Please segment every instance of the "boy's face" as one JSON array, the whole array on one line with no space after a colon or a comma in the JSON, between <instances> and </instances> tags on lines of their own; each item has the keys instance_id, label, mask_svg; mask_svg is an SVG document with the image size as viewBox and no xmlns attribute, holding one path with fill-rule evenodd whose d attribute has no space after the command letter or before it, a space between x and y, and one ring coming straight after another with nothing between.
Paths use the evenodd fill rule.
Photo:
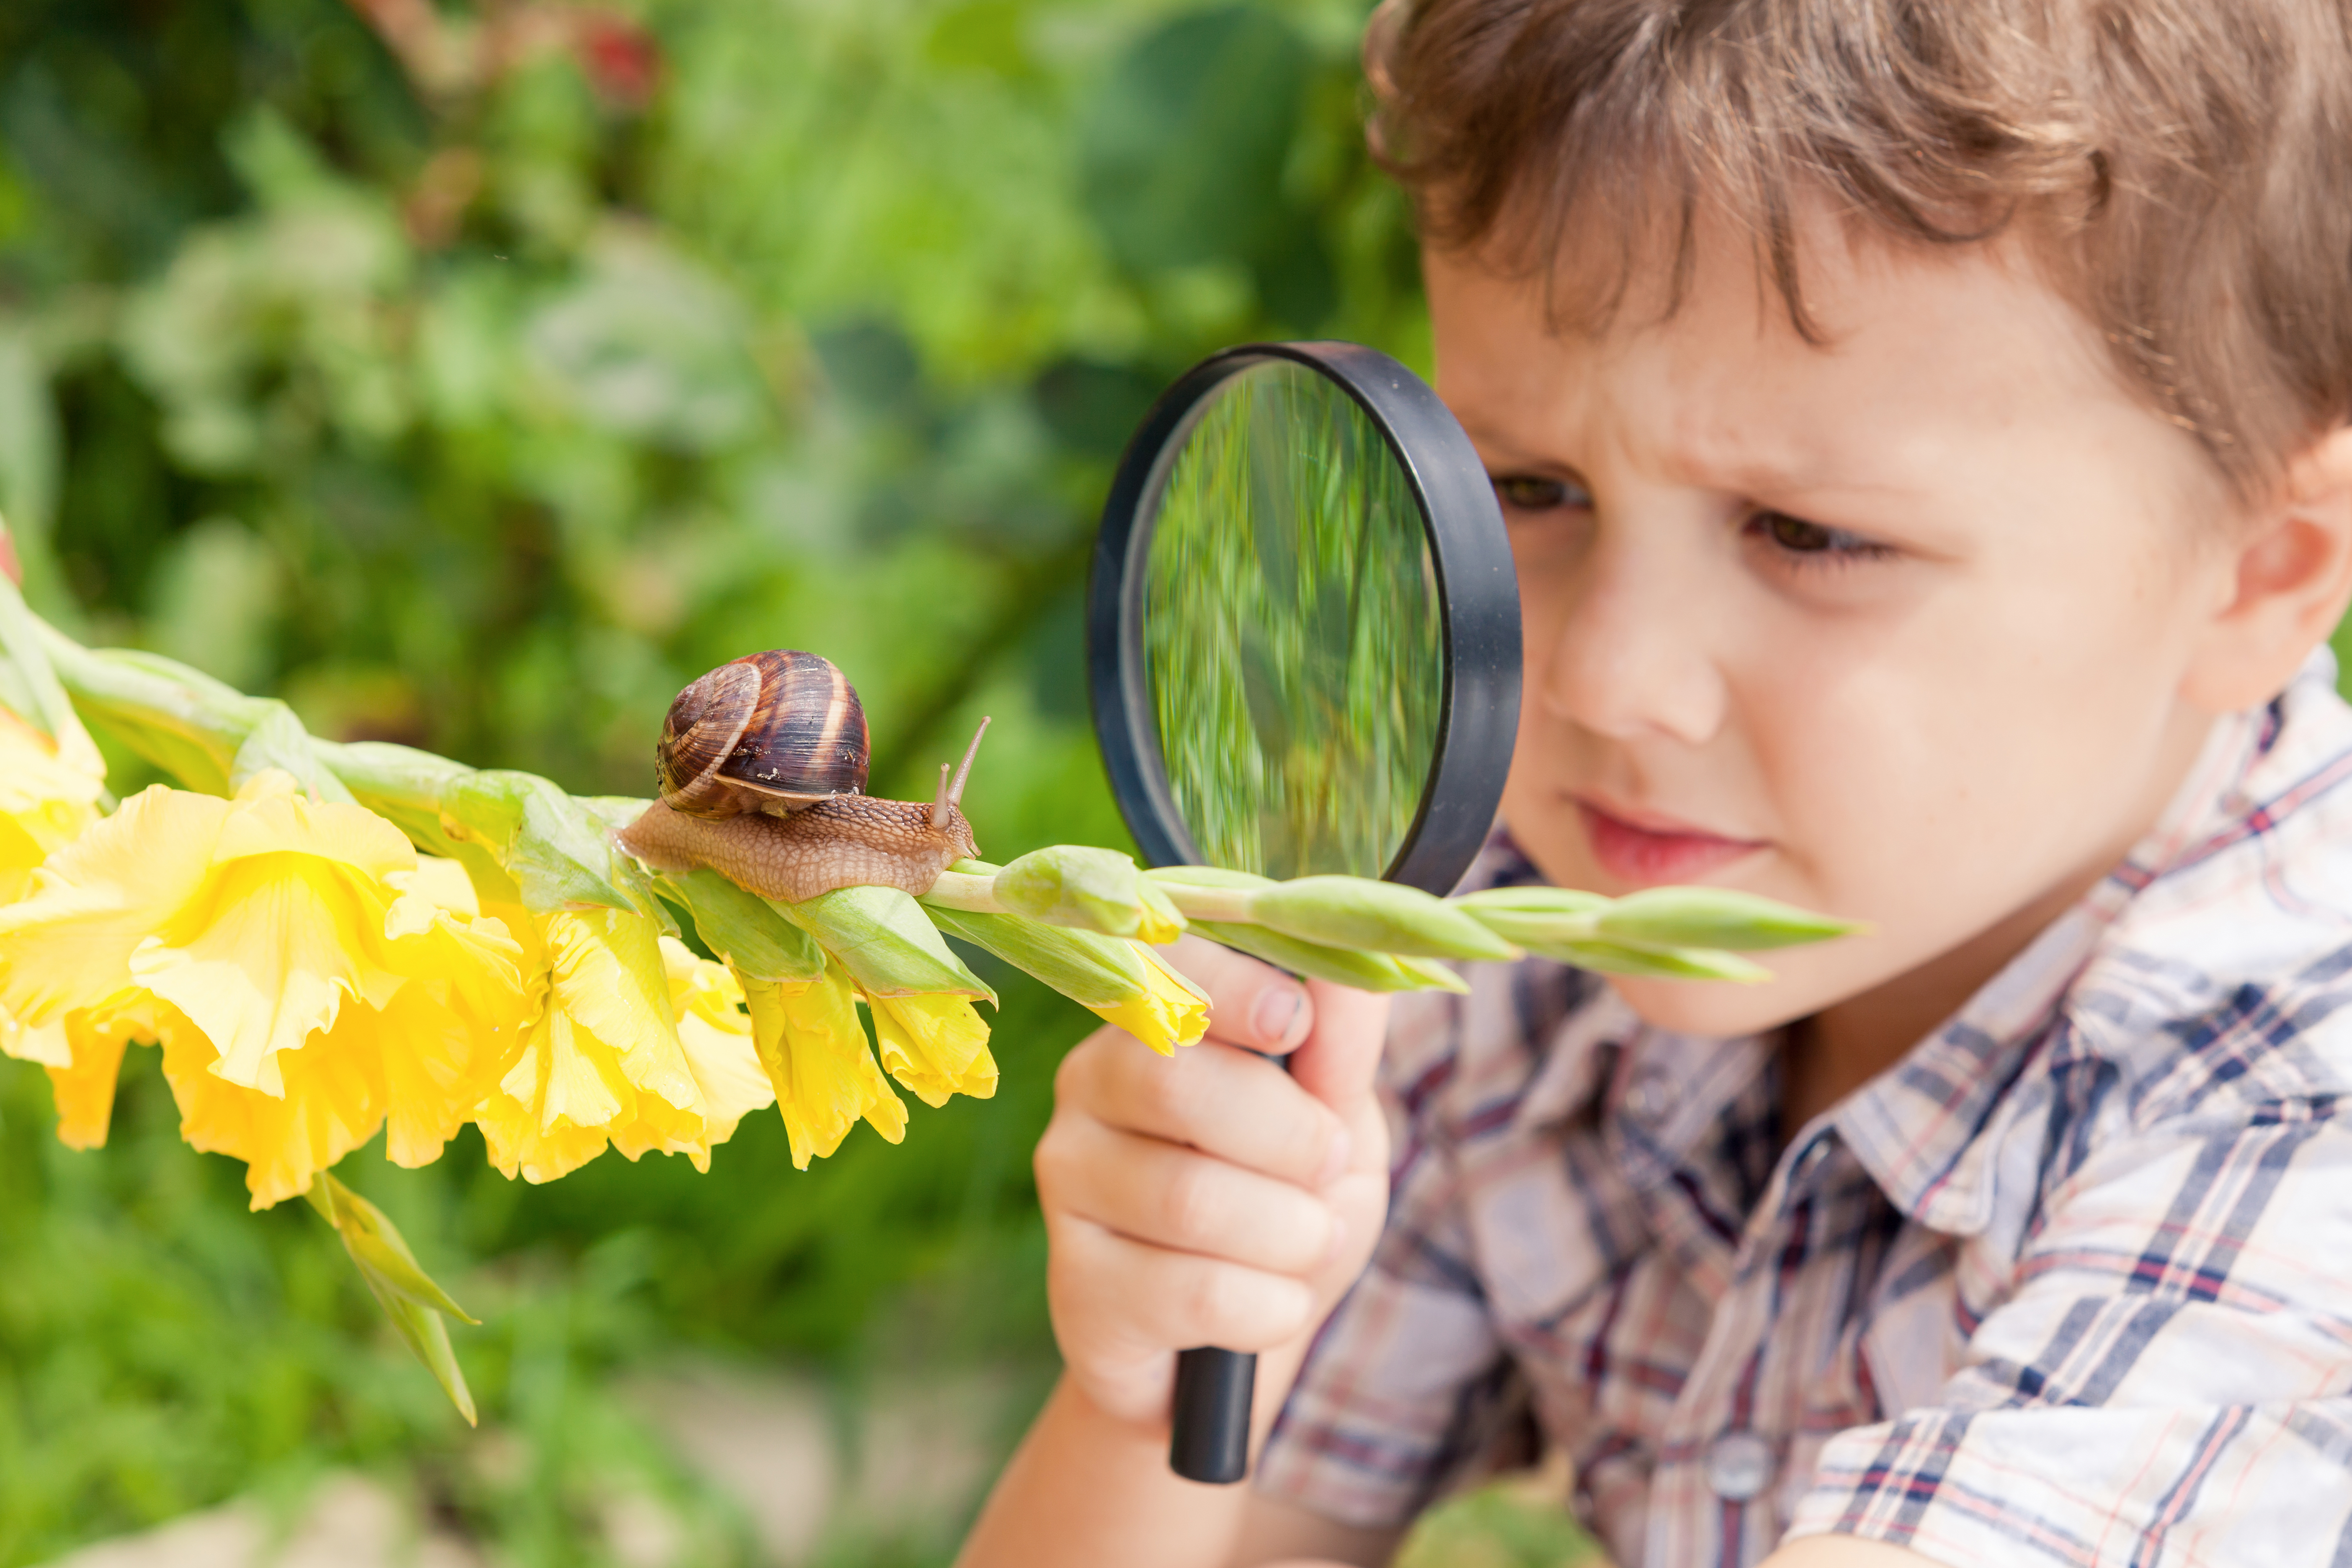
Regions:
<instances>
[{"instance_id":1,"label":"boy's face","mask_svg":"<svg viewBox=\"0 0 2352 1568\"><path fill-rule=\"evenodd\" d=\"M2192 440L2129 396L2086 323L2014 256L1979 246L1926 257L1816 237L1803 256L1808 301L1829 343L1806 343L1740 247L1702 247L1691 293L1670 319L1638 297L1598 336L1549 331L1539 282L1507 280L1459 256L1426 257L1441 390L1498 481L1522 589L1527 684L1504 814L1521 845L1556 882L1615 894L1669 880L1739 888L1871 923L1867 936L1766 956L1780 979L1763 987L1623 981L1620 988L1653 1023L1708 1034L1745 1033L1864 997L1895 998L1889 1016L1924 1032L2127 850L2177 789L2211 721L2179 696L2202 626L2228 601L2231 576L2226 492Z\"/></svg>"}]
</instances>

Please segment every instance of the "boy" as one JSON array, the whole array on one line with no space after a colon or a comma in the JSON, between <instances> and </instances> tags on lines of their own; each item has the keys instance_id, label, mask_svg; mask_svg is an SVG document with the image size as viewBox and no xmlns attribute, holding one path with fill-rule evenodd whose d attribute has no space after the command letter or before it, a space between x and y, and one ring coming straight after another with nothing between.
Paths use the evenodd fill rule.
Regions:
<instances>
[{"instance_id":1,"label":"boy","mask_svg":"<svg viewBox=\"0 0 2352 1568\"><path fill-rule=\"evenodd\" d=\"M1381 1000L1291 980L1203 943L1183 956L1215 997L1213 1042L1167 1064L1107 1030L1069 1057L1038 1162L1065 1378L973 1531L970 1565L1382 1563L1416 1508L1494 1446L1517 1406L1574 1461L1582 1514L1623 1565L2352 1563L2352 727L2321 646L2352 589L2352 8L2336 0L1423 0L1376 20L1370 49L1383 151L1418 198L1441 390L1487 459L1513 534L1527 627L1523 727L1487 879L1528 875L1614 894L1667 880L1738 886L1870 922L1866 936L1781 955L1759 988L1593 978L1540 963L1471 966L1469 997ZM1200 1342L1261 1350L1260 1411L1281 1408L1249 1489L1192 1488L1164 1469L1172 1352ZM1290 1077L1236 1047L1293 1051Z\"/></svg>"}]
</instances>

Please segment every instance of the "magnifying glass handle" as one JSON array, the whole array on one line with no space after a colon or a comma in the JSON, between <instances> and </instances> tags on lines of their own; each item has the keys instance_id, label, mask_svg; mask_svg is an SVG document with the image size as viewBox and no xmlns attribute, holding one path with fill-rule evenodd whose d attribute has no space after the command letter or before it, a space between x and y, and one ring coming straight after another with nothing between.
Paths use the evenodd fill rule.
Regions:
<instances>
[{"instance_id":1,"label":"magnifying glass handle","mask_svg":"<svg viewBox=\"0 0 2352 1568\"><path fill-rule=\"evenodd\" d=\"M1231 1484L1243 1480L1246 1474L1256 1354L1208 1346L1180 1351L1177 1363L1170 1462L1172 1471L1187 1479L1208 1484Z\"/></svg>"}]
</instances>

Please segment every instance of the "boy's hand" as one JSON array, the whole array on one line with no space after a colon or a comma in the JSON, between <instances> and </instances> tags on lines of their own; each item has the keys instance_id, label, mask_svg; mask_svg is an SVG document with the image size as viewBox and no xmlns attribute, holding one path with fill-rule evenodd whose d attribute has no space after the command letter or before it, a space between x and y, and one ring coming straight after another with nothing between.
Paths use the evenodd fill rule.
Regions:
<instances>
[{"instance_id":1,"label":"boy's hand","mask_svg":"<svg viewBox=\"0 0 2352 1568\"><path fill-rule=\"evenodd\" d=\"M1035 1166L1050 1244L1049 1294L1054 1325L1072 1381L1105 1414L1134 1423L1164 1423L1170 1410L1175 1351L1202 1345L1269 1352L1304 1341L1365 1266L1382 1222L1387 1196L1387 1126L1371 1088L1387 1021L1387 999L1320 982L1300 982L1249 957L1189 936L1171 951L1172 961L1212 996L1210 1029L1202 1043L1163 1058L1118 1029L1100 1029L1069 1053L1057 1074L1055 1113L1036 1151ZM1252 1053L1294 1054L1291 1072Z\"/></svg>"}]
</instances>

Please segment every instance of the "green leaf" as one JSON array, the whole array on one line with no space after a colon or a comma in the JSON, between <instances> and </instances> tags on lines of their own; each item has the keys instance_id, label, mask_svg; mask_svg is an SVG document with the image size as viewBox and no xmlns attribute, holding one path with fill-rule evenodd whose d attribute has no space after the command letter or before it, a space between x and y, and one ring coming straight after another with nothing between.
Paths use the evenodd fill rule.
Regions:
<instances>
[{"instance_id":1,"label":"green leaf","mask_svg":"<svg viewBox=\"0 0 2352 1568\"><path fill-rule=\"evenodd\" d=\"M869 996L954 994L996 1002L996 994L951 952L922 907L902 889L876 886L860 886L836 889L796 904L779 903L773 906L807 930L825 950L838 958Z\"/></svg>"},{"instance_id":2,"label":"green leaf","mask_svg":"<svg viewBox=\"0 0 2352 1568\"><path fill-rule=\"evenodd\" d=\"M1384 953L1359 952L1317 944L1265 927L1194 920L1192 928L1195 932L1297 974L1328 980L1367 991L1391 992L1436 988L1465 990L1457 978L1449 986L1429 975L1407 970L1401 960Z\"/></svg>"},{"instance_id":3,"label":"green leaf","mask_svg":"<svg viewBox=\"0 0 2352 1568\"><path fill-rule=\"evenodd\" d=\"M60 758L78 766L97 763L97 749L76 712L70 698L55 671L38 626L15 584L0 574L0 647L15 689L8 693L8 706L57 743Z\"/></svg>"},{"instance_id":4,"label":"green leaf","mask_svg":"<svg viewBox=\"0 0 2352 1568\"><path fill-rule=\"evenodd\" d=\"M443 816L485 845L519 886L525 907L537 914L587 904L639 911L641 907L612 881L613 857L601 821L550 781L530 773L498 769L467 773L452 782L442 797Z\"/></svg>"},{"instance_id":5,"label":"green leaf","mask_svg":"<svg viewBox=\"0 0 2352 1568\"><path fill-rule=\"evenodd\" d=\"M1400 884L1344 876L1312 876L1261 889L1251 901L1255 922L1287 935L1328 945L1429 957L1505 960L1517 956L1515 948L1464 911L1423 891Z\"/></svg>"},{"instance_id":6,"label":"green leaf","mask_svg":"<svg viewBox=\"0 0 2352 1568\"><path fill-rule=\"evenodd\" d=\"M1147 984L1143 957L1129 941L1093 932L1040 924L1019 916L963 911L926 904L925 911L940 930L971 942L1085 1006L1108 1006L1141 994Z\"/></svg>"},{"instance_id":7,"label":"green leaf","mask_svg":"<svg viewBox=\"0 0 2352 1568\"><path fill-rule=\"evenodd\" d=\"M478 1425L477 1407L451 1344L443 1315L390 1292L362 1268L362 1278L404 1342L428 1370L470 1426Z\"/></svg>"},{"instance_id":8,"label":"green leaf","mask_svg":"<svg viewBox=\"0 0 2352 1568\"><path fill-rule=\"evenodd\" d=\"M228 784L233 790L240 788L257 773L274 768L290 774L299 788L320 801L354 804L354 795L323 763L314 749L312 741L291 709L281 701L268 700L261 704L259 718L236 751L230 768Z\"/></svg>"},{"instance_id":9,"label":"green leaf","mask_svg":"<svg viewBox=\"0 0 2352 1568\"><path fill-rule=\"evenodd\" d=\"M1644 948L1592 940L1531 946L1528 950L1536 956L1592 971L1650 977L1756 984L1774 978L1769 970L1733 953L1699 948Z\"/></svg>"},{"instance_id":10,"label":"green leaf","mask_svg":"<svg viewBox=\"0 0 2352 1568\"><path fill-rule=\"evenodd\" d=\"M1593 937L1597 916L1611 906L1612 900L1599 894L1571 889L1536 887L1487 889L1449 900L1507 942L1532 950L1538 945Z\"/></svg>"},{"instance_id":11,"label":"green leaf","mask_svg":"<svg viewBox=\"0 0 2352 1568\"><path fill-rule=\"evenodd\" d=\"M1124 854L1103 848L1066 845L1051 847L1020 857L996 874L992 886L995 899L1015 913L1043 923L1157 942L1171 941L1183 931L1183 919L1158 889L1149 892L1133 860Z\"/></svg>"},{"instance_id":12,"label":"green leaf","mask_svg":"<svg viewBox=\"0 0 2352 1568\"><path fill-rule=\"evenodd\" d=\"M1259 889L1277 886L1274 879L1257 874L1202 866L1169 866L1150 868L1143 873L1145 879L1164 884L1220 889Z\"/></svg>"},{"instance_id":13,"label":"green leaf","mask_svg":"<svg viewBox=\"0 0 2352 1568\"><path fill-rule=\"evenodd\" d=\"M128 749L175 776L189 789L219 795L230 794L229 775L236 750L259 718L259 704L207 676L159 656L121 649L92 651L36 621L43 647L82 717L121 741Z\"/></svg>"},{"instance_id":14,"label":"green leaf","mask_svg":"<svg viewBox=\"0 0 2352 1568\"><path fill-rule=\"evenodd\" d=\"M770 982L810 982L821 976L825 969L825 953L811 935L775 907L707 867L683 876L663 875L655 879L656 886L685 906L705 944L743 977Z\"/></svg>"},{"instance_id":15,"label":"green leaf","mask_svg":"<svg viewBox=\"0 0 2352 1568\"><path fill-rule=\"evenodd\" d=\"M1594 925L1600 936L1614 941L1654 946L1758 950L1808 943L1849 934L1863 929L1857 923L1833 919L1748 893L1705 887L1664 887L1643 890L1616 900L1600 915Z\"/></svg>"},{"instance_id":16,"label":"green leaf","mask_svg":"<svg viewBox=\"0 0 2352 1568\"><path fill-rule=\"evenodd\" d=\"M365 1284L413 1352L429 1370L470 1426L477 1423L477 1410L448 1338L443 1313L477 1324L422 1268L394 1226L382 1211L326 1172L320 1172L304 1196L336 1230Z\"/></svg>"}]
</instances>

